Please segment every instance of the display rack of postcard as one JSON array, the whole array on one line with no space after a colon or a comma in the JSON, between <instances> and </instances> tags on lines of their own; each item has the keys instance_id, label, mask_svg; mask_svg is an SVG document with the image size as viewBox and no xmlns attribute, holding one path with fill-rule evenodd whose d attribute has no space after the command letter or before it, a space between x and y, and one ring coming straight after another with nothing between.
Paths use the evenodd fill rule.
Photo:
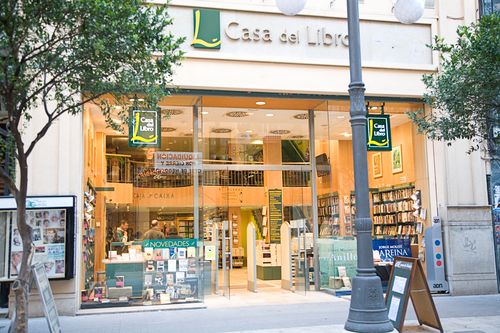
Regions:
<instances>
[{"instance_id":1,"label":"display rack of postcard","mask_svg":"<svg viewBox=\"0 0 500 333\"><path fill-rule=\"evenodd\" d=\"M372 190L373 210L373 228L374 236L380 236L397 238L404 237L416 237L418 233L417 226L417 218L414 214L412 194L416 191L413 183L390 187Z\"/></svg>"},{"instance_id":2,"label":"display rack of postcard","mask_svg":"<svg viewBox=\"0 0 500 333\"><path fill-rule=\"evenodd\" d=\"M82 240L84 271L84 290L82 290L82 298L85 298L85 292L87 297L89 297L95 285L94 275L95 265L95 246L94 242L95 232L95 211L96 193L89 180L87 184L87 188L84 194L84 218L83 225Z\"/></svg>"},{"instance_id":3,"label":"display rack of postcard","mask_svg":"<svg viewBox=\"0 0 500 333\"><path fill-rule=\"evenodd\" d=\"M197 301L199 296L196 251L196 244L194 240L187 240L189 246L185 247L180 247L174 246L161 248L157 247L144 247L144 257L145 261L144 268L144 305L165 304L182 301L184 302ZM182 240L176 240L176 242L186 242Z\"/></svg>"}]
</instances>

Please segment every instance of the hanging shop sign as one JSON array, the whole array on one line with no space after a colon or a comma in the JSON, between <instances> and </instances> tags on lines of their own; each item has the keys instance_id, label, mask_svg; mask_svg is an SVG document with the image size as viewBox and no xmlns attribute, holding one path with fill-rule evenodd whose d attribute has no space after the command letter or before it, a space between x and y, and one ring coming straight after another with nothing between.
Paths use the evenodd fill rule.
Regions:
<instances>
[{"instance_id":1,"label":"hanging shop sign","mask_svg":"<svg viewBox=\"0 0 500 333\"><path fill-rule=\"evenodd\" d=\"M154 147L159 148L161 145L161 118L159 113L155 111L133 110L130 115L129 132L129 147Z\"/></svg>"},{"instance_id":2,"label":"hanging shop sign","mask_svg":"<svg viewBox=\"0 0 500 333\"><path fill-rule=\"evenodd\" d=\"M367 115L367 149L370 151L391 151L392 149L391 135L390 122L389 115Z\"/></svg>"}]
</instances>

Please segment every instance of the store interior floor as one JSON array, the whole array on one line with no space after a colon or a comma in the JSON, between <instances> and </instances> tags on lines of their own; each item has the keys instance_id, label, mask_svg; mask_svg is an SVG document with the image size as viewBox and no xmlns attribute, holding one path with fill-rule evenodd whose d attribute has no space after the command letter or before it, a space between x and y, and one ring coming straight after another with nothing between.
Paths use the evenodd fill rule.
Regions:
<instances>
[{"instance_id":1,"label":"store interior floor","mask_svg":"<svg viewBox=\"0 0 500 333\"><path fill-rule=\"evenodd\" d=\"M251 293L248 289L248 271L246 267L240 268L233 268L230 272L230 283L231 295ZM257 279L257 290L260 292L268 292L281 290L281 280L263 280ZM224 279L222 269L219 272L219 284L222 288Z\"/></svg>"}]
</instances>

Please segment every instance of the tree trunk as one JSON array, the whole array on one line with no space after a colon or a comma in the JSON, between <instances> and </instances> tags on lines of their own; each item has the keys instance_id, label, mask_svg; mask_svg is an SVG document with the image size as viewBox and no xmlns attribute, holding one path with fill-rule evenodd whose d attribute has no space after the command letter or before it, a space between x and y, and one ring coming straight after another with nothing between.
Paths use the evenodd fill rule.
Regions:
<instances>
[{"instance_id":1,"label":"tree trunk","mask_svg":"<svg viewBox=\"0 0 500 333\"><path fill-rule=\"evenodd\" d=\"M27 195L28 173L27 157L24 153L24 146L19 132L14 129L13 133L16 143L18 154L17 158L19 165L19 189L15 196L17 207L17 224L22 241L23 247L22 261L19 274L12 286L12 290L15 295L15 300L14 319L10 331L16 333L28 333L28 306L29 290L31 279L32 238L32 228L26 223L26 201Z\"/></svg>"}]
</instances>

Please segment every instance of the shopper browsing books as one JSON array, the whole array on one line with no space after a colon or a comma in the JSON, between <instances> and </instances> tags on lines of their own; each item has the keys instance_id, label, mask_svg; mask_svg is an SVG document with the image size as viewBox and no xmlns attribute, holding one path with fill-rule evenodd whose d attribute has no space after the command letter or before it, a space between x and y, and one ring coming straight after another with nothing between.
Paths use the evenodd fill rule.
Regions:
<instances>
[{"instance_id":1,"label":"shopper browsing books","mask_svg":"<svg viewBox=\"0 0 500 333\"><path fill-rule=\"evenodd\" d=\"M157 220L152 220L151 225L151 229L147 231L144 235L143 239L146 240L150 240L165 239L165 237L164 233L160 230L159 223Z\"/></svg>"},{"instance_id":2,"label":"shopper browsing books","mask_svg":"<svg viewBox=\"0 0 500 333\"><path fill-rule=\"evenodd\" d=\"M128 240L128 235L127 231L128 227L128 223L126 220L122 220L120 226L117 228L116 233L116 239L119 243L120 242L126 243Z\"/></svg>"}]
</instances>

